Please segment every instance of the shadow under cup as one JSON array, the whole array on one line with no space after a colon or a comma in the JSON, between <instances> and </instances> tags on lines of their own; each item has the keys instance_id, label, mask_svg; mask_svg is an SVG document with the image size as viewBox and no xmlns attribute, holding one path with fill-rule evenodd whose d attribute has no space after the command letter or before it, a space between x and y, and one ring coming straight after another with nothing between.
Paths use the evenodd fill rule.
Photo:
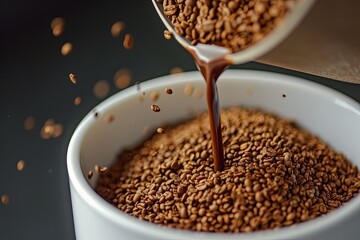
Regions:
<instances>
[{"instance_id":1,"label":"shadow under cup","mask_svg":"<svg viewBox=\"0 0 360 240\"><path fill-rule=\"evenodd\" d=\"M360 234L360 197L356 197L337 210L313 220L281 229L237 234L202 233L169 228L140 220L124 213L105 201L93 190L97 177L96 172L90 181L87 177L89 171L94 169L95 164L109 167L121 150L141 144L156 128L165 124L174 124L193 117L207 109L205 95L205 82L197 71L157 78L140 84L140 88L133 86L112 96L94 108L82 121L74 132L68 148L67 161L75 230L77 239L199 239L336 239L354 239L355 234ZM222 108L233 106L253 107L294 121L302 127L319 137L337 151L342 152L352 162L360 167L360 149L359 145L360 127L360 104L346 96L330 88L302 79L274 73L245 70L227 70L218 81L219 96ZM156 103L162 109L156 113L149 108L153 103L149 96L153 90L161 94ZM184 93L184 87L194 90L190 96ZM171 95L164 92L164 88L170 88L174 91ZM108 121L110 114L114 121Z\"/></svg>"}]
</instances>

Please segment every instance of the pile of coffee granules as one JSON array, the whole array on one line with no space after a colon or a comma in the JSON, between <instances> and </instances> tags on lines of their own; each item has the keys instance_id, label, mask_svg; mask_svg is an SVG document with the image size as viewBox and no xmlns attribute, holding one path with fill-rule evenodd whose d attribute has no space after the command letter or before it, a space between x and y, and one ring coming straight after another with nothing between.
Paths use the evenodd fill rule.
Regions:
<instances>
[{"instance_id":1,"label":"pile of coffee granules","mask_svg":"<svg viewBox=\"0 0 360 240\"><path fill-rule=\"evenodd\" d=\"M225 170L221 172L214 172L210 134L208 123L208 114L204 114L194 119L176 126L165 128L165 133L156 133L136 149L122 152L113 166L99 176L96 190L103 198L126 213L144 220L172 227L199 231L222 232L249 232L259 230L279 228L312 219L335 209L359 193L360 183L360 174L356 166L346 160L344 156L331 150L326 144L311 134L299 128L292 122L255 110L249 110L238 108L231 108L221 112L225 155Z\"/></svg>"},{"instance_id":2,"label":"pile of coffee granules","mask_svg":"<svg viewBox=\"0 0 360 240\"><path fill-rule=\"evenodd\" d=\"M274 0L270 1L258 0L157 0L157 2L162 4L164 13L170 20L176 32L190 41L192 45L196 45L197 43L214 44L226 47L230 49L234 52L239 51L247 47L260 40L275 28L277 27L287 14L295 5L298 0Z\"/></svg>"}]
</instances>

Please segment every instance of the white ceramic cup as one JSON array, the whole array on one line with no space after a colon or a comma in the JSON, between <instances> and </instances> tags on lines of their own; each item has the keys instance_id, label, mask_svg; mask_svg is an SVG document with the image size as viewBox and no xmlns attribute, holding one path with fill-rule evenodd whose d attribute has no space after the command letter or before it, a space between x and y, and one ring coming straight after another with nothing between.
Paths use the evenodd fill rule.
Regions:
<instances>
[{"instance_id":1,"label":"white ceramic cup","mask_svg":"<svg viewBox=\"0 0 360 240\"><path fill-rule=\"evenodd\" d=\"M152 130L165 123L175 123L193 116L197 113L206 111L206 102L204 97L188 96L184 94L184 85L192 85L194 89L205 90L205 83L198 71L157 78L140 84L140 91L134 86L115 94L97 106L81 122L72 136L68 150L67 161L76 236L78 240L101 239L203 239L210 240L251 239L356 239L360 234L360 197L354 198L342 207L322 217L296 225L275 230L261 231L253 233L228 234L202 233L169 228L140 220L124 213L102 199L93 189L97 177L96 172L90 182L87 178L88 171L94 169L94 165L110 166L118 154L122 149L140 144L148 134L144 134L144 130L148 129ZM222 107L237 106L255 107L280 116L294 120L304 128L318 136L336 150L342 152L359 167L360 163L360 104L339 92L318 84L290 76L266 72L242 70L227 70L218 81L220 103ZM161 109L157 114L150 110L151 101L149 96L152 91L158 91L160 96L157 102ZM166 87L173 89L172 96L163 92ZM106 120L110 113L114 118L111 123Z\"/></svg>"}]
</instances>

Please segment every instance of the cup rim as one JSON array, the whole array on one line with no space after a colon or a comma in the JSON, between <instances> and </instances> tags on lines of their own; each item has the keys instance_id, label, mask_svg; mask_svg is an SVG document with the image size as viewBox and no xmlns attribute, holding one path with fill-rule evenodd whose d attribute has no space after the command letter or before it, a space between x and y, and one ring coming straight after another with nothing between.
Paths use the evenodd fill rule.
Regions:
<instances>
[{"instance_id":1,"label":"cup rim","mask_svg":"<svg viewBox=\"0 0 360 240\"><path fill-rule=\"evenodd\" d=\"M223 239L227 240L240 238L245 239L278 239L302 237L330 228L340 222L347 219L355 213L360 211L360 197L358 196L352 199L343 206L323 216L291 226L248 233L217 233L199 232L172 228L140 220L125 213L119 210L100 197L89 184L82 172L80 163L81 155L80 148L85 134L95 120L92 112L89 112L78 125L75 130L68 145L67 158L67 167L69 178L69 182L74 188L78 195L99 214L107 218L110 222L114 222L117 226L126 225L127 229L136 232L142 231L157 239L205 239L209 240L214 239ZM297 88L305 89L309 91L315 91L325 97L334 97L340 101L349 110L360 116L360 103L340 92L324 85L296 77L278 73L254 70L227 70L220 76L219 82L223 78L234 80L244 79L268 82L269 81L279 84L289 84ZM173 84L197 80L202 78L199 72L195 71L172 75L168 75L152 79L141 83L142 89L149 89L169 86L169 81ZM100 112L132 95L137 93L136 86L132 86L117 93L111 96L93 108Z\"/></svg>"}]
</instances>

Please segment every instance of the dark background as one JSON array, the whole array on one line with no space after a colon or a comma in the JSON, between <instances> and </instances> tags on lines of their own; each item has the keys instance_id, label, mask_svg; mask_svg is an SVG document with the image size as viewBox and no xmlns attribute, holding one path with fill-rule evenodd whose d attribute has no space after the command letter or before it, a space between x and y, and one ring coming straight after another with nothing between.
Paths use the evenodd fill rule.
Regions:
<instances>
[{"instance_id":1,"label":"dark background","mask_svg":"<svg viewBox=\"0 0 360 240\"><path fill-rule=\"evenodd\" d=\"M168 74L171 68L180 67L185 71L196 70L190 55L173 40L168 41L163 38L164 27L157 16L149 0L87 1L49 1L1 0L0 12L1 36L0 67L1 71L0 96L0 196L6 194L10 196L10 203L6 205L0 203L0 239L75 239L66 166L66 151L71 135L79 121L96 105L102 100L95 97L93 93L93 87L96 81L103 79L108 80L111 87L110 95L119 91L113 84L114 73L120 68L128 68L133 73L132 84L159 76ZM360 86L343 83L285 70L256 63L249 63L244 65L235 66L231 68L259 69L295 75L330 86L360 101ZM40 137L40 129L49 117L64 125L64 133L58 138L45 140ZM53 37L50 27L50 21L57 16L62 16L66 21L65 33L60 37ZM110 33L111 25L118 20L125 21L126 29L118 39L113 38ZM134 48L130 50L123 49L122 42L125 32L134 35ZM73 43L75 50L68 56L61 56L60 51L62 44L69 41ZM36 120L35 128L27 132L23 126L25 118L32 115ZM78 84L74 85L68 79L69 72L74 72L78 79ZM25 169L21 172L17 172L16 165L20 159L25 161ZM76 96L82 97L82 103L77 107L72 102Z\"/></svg>"}]
</instances>

